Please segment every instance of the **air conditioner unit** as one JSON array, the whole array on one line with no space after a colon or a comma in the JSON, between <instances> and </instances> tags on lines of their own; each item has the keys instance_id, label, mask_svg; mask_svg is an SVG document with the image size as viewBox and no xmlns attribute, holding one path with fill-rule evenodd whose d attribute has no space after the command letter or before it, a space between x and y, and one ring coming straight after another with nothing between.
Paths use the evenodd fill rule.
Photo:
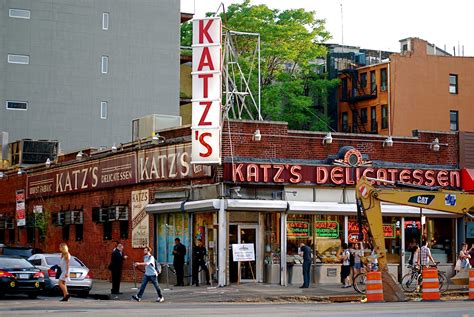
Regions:
<instances>
[{"instance_id":1,"label":"air conditioner unit","mask_svg":"<svg viewBox=\"0 0 474 317\"><path fill-rule=\"evenodd\" d=\"M52 223L57 226L63 226L65 223L65 213L63 212L60 212L52 214Z\"/></svg>"},{"instance_id":2,"label":"air conditioner unit","mask_svg":"<svg viewBox=\"0 0 474 317\"><path fill-rule=\"evenodd\" d=\"M12 166L35 164L41 164L45 163L48 158L52 161L56 159L59 145L58 141L38 140L34 140L24 139L8 144L8 158Z\"/></svg>"},{"instance_id":3,"label":"air conditioner unit","mask_svg":"<svg viewBox=\"0 0 474 317\"><path fill-rule=\"evenodd\" d=\"M83 211L71 211L71 224L83 224Z\"/></svg>"},{"instance_id":4,"label":"air conditioner unit","mask_svg":"<svg viewBox=\"0 0 474 317\"><path fill-rule=\"evenodd\" d=\"M14 229L14 219L10 218L11 219L6 219L5 224L5 229Z\"/></svg>"},{"instance_id":5,"label":"air conditioner unit","mask_svg":"<svg viewBox=\"0 0 474 317\"><path fill-rule=\"evenodd\" d=\"M67 211L63 213L64 217L64 221L63 224L66 225L70 225L72 223L71 220L71 211Z\"/></svg>"},{"instance_id":6,"label":"air conditioner unit","mask_svg":"<svg viewBox=\"0 0 474 317\"><path fill-rule=\"evenodd\" d=\"M108 221L114 221L118 220L118 206L111 206L113 207L109 207L108 216Z\"/></svg>"},{"instance_id":7,"label":"air conditioner unit","mask_svg":"<svg viewBox=\"0 0 474 317\"><path fill-rule=\"evenodd\" d=\"M108 222L109 220L109 208L101 208L99 214L99 222Z\"/></svg>"},{"instance_id":8,"label":"air conditioner unit","mask_svg":"<svg viewBox=\"0 0 474 317\"><path fill-rule=\"evenodd\" d=\"M118 220L121 221L127 221L129 220L128 211L128 206L117 206L118 212L119 213Z\"/></svg>"},{"instance_id":9,"label":"air conditioner unit","mask_svg":"<svg viewBox=\"0 0 474 317\"><path fill-rule=\"evenodd\" d=\"M155 132L160 130L169 128L178 127L182 125L182 119L180 116L166 115L154 114L132 120L132 141L136 141L143 138L150 138L154 136Z\"/></svg>"}]
</instances>

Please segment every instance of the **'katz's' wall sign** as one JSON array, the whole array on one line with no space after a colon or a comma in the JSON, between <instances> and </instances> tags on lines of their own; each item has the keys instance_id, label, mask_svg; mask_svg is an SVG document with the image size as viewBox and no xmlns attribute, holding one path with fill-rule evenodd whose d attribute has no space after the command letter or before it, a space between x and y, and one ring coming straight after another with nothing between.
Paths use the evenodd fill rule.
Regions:
<instances>
[{"instance_id":1,"label":"'katz's' wall sign","mask_svg":"<svg viewBox=\"0 0 474 317\"><path fill-rule=\"evenodd\" d=\"M36 197L78 192L96 189L106 188L136 183L136 158L135 153L132 153L109 158L105 158L52 170L28 175L27 182L27 193L28 197Z\"/></svg>"},{"instance_id":2,"label":"'katz's' wall sign","mask_svg":"<svg viewBox=\"0 0 474 317\"><path fill-rule=\"evenodd\" d=\"M230 181L240 183L262 183L299 184L351 186L356 184L359 179L363 176L427 186L457 187L461 186L460 172L456 170L412 169L387 168L365 167L349 167L325 165L314 166L310 165L283 164L235 163L233 168L231 163L225 163L224 168L224 175L225 181Z\"/></svg>"}]
</instances>

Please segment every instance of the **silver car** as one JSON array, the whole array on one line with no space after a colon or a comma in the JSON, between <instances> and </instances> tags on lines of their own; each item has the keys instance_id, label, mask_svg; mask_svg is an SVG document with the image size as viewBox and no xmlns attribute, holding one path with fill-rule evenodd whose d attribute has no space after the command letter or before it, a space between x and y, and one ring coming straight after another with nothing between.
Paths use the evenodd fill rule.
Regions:
<instances>
[{"instance_id":1,"label":"silver car","mask_svg":"<svg viewBox=\"0 0 474 317\"><path fill-rule=\"evenodd\" d=\"M93 282L91 273L84 263L72 255L70 262L70 279L67 283L68 292L75 293L82 297L87 297L92 287ZM56 252L55 254L35 254L28 258L28 261L37 267L44 273L45 279L45 290L52 292L59 291L58 279L55 278L56 274L55 270L50 268L55 265L59 266L61 254Z\"/></svg>"}]
</instances>

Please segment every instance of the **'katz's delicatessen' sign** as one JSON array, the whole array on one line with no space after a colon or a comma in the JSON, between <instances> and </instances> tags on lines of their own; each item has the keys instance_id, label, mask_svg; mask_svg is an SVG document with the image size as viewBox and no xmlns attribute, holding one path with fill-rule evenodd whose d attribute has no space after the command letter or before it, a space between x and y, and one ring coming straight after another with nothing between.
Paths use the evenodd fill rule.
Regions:
<instances>
[{"instance_id":1,"label":"'katz's delicatessen' sign","mask_svg":"<svg viewBox=\"0 0 474 317\"><path fill-rule=\"evenodd\" d=\"M27 193L28 197L33 197L54 195L85 191L89 190L113 187L120 185L126 185L136 183L137 179L137 170L135 153L131 153L114 157L100 159L64 167L48 171L28 175L27 184Z\"/></svg>"},{"instance_id":2,"label":"'katz's delicatessen' sign","mask_svg":"<svg viewBox=\"0 0 474 317\"><path fill-rule=\"evenodd\" d=\"M427 186L455 187L456 188L461 186L461 179L459 170L415 169L391 168L363 167L351 167L324 165L317 165L280 164L262 163L226 163L224 166L224 177L226 181L230 181L238 183L291 184L354 186L362 176Z\"/></svg>"}]
</instances>

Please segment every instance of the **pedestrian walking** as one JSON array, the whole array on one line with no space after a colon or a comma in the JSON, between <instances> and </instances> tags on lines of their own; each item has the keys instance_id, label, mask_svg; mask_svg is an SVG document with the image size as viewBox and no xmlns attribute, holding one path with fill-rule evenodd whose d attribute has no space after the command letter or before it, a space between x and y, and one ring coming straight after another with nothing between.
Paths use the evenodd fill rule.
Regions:
<instances>
[{"instance_id":1,"label":"pedestrian walking","mask_svg":"<svg viewBox=\"0 0 474 317\"><path fill-rule=\"evenodd\" d=\"M61 257L59 266L61 271L61 273L59 277L59 286L62 291L63 295L63 297L60 301L66 302L69 300L70 296L68 292L67 285L67 281L69 281L70 260L71 256L69 252L68 247L66 243L61 243L59 246L60 254L61 252Z\"/></svg>"},{"instance_id":2,"label":"pedestrian walking","mask_svg":"<svg viewBox=\"0 0 474 317\"><path fill-rule=\"evenodd\" d=\"M112 285L111 294L116 294L114 295L122 294L120 291L120 286L122 271L123 264L124 260L128 258L128 256L124 254L123 249L123 244L117 243L116 247L113 251L111 257L111 261L109 267L110 272L111 270L112 280Z\"/></svg>"},{"instance_id":3,"label":"pedestrian walking","mask_svg":"<svg viewBox=\"0 0 474 317\"><path fill-rule=\"evenodd\" d=\"M197 239L197 244L193 249L193 280L192 284L198 286L199 286L199 268L200 268L205 272L206 278L206 284L210 286L210 280L209 271L206 265L205 257L207 253L207 251L201 239Z\"/></svg>"},{"instance_id":4,"label":"pedestrian walking","mask_svg":"<svg viewBox=\"0 0 474 317\"><path fill-rule=\"evenodd\" d=\"M429 247L429 242L426 240L424 240L422 244L422 246L420 250L419 262L417 263L419 264L421 268L429 266L430 262L434 263L432 264L436 264L436 263L433 258Z\"/></svg>"},{"instance_id":5,"label":"pedestrian walking","mask_svg":"<svg viewBox=\"0 0 474 317\"><path fill-rule=\"evenodd\" d=\"M300 243L299 255L303 257L303 285L299 288L309 288L310 283L310 279L311 259L311 248L303 243Z\"/></svg>"},{"instance_id":6,"label":"pedestrian walking","mask_svg":"<svg viewBox=\"0 0 474 317\"><path fill-rule=\"evenodd\" d=\"M139 291L137 295L133 295L132 298L137 301L140 302L143 294L148 283L151 282L156 290L158 297L156 301L159 302L163 302L164 300L161 290L158 284L157 278L161 270L157 265L155 259L151 254L152 248L148 246L144 248L144 258L143 262L138 262L134 263L134 267L141 266L145 266L145 270L141 285Z\"/></svg>"},{"instance_id":7,"label":"pedestrian walking","mask_svg":"<svg viewBox=\"0 0 474 317\"><path fill-rule=\"evenodd\" d=\"M342 262L341 269L341 281L344 285L343 284L342 288L346 288L351 287L350 282L350 272L351 268L350 263L350 253L349 248L347 243L343 243L342 245L342 249L340 254Z\"/></svg>"},{"instance_id":8,"label":"pedestrian walking","mask_svg":"<svg viewBox=\"0 0 474 317\"><path fill-rule=\"evenodd\" d=\"M175 243L173 251L174 258L173 261L173 265L175 269L177 282L175 286L184 286L184 266L186 251L186 247L182 244L181 243L180 238L175 238Z\"/></svg>"}]
</instances>

